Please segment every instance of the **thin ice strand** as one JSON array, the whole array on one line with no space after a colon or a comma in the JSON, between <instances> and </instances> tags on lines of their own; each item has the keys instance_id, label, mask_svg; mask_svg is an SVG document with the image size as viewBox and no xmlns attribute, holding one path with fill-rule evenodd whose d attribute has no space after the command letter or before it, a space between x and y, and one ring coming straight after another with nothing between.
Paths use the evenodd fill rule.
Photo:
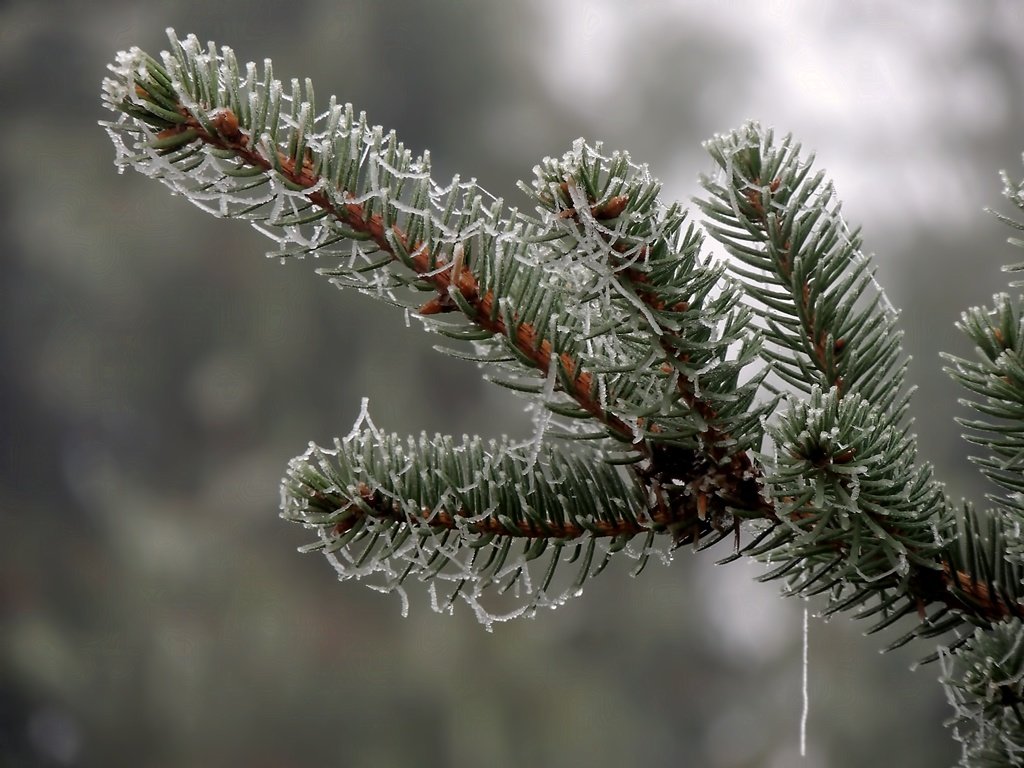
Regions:
<instances>
[{"instance_id":1,"label":"thin ice strand","mask_svg":"<svg viewBox=\"0 0 1024 768\"><path fill-rule=\"evenodd\" d=\"M807 724L809 713L809 618L808 600L805 596L804 601L802 635L802 709L800 725L800 756L806 759L806 744Z\"/></svg>"}]
</instances>

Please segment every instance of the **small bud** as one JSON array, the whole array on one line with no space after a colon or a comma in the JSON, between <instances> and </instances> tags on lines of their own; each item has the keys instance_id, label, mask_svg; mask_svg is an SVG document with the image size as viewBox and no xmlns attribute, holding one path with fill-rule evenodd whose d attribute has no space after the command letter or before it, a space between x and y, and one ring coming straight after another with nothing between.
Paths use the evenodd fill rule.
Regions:
<instances>
[{"instance_id":1,"label":"small bud","mask_svg":"<svg viewBox=\"0 0 1024 768\"><path fill-rule=\"evenodd\" d=\"M215 128L220 136L230 142L235 143L243 143L245 137L241 132L238 118L232 110L226 108L217 111L214 115L212 121Z\"/></svg>"},{"instance_id":2,"label":"small bud","mask_svg":"<svg viewBox=\"0 0 1024 768\"><path fill-rule=\"evenodd\" d=\"M629 201L628 196L620 195L611 198L605 202L594 207L592 211L595 219L602 220L614 219L621 215L627 206Z\"/></svg>"}]
</instances>

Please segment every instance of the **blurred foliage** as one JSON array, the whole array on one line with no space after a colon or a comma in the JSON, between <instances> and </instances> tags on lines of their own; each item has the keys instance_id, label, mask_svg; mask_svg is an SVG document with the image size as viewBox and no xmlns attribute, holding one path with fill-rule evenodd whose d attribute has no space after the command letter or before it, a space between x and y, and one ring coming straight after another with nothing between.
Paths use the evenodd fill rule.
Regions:
<instances>
[{"instance_id":1,"label":"blurred foliage","mask_svg":"<svg viewBox=\"0 0 1024 768\"><path fill-rule=\"evenodd\" d=\"M776 125L815 147L881 264L881 281L904 312L923 451L956 493L973 491L952 413L956 390L940 372L938 349L968 354L952 340L952 321L999 287L1005 233L977 210L998 200L997 168L1017 163L1022 113L1021 11L1011 3L992 3L984 14L952 2L936 3L924 20L914 11L822 3L806 14L786 1L748 9L699 1L643 5L370 1L128 3L8 0L0 9L0 69L8 182L0 190L4 278L0 283L0 533L7 544L0 562L0 763L15 766L302 766L325 762L351 766L612 765L789 766L798 760L800 606L751 581L752 565L713 569L710 560L680 552L671 568L646 572L642 583L611 574L562 610L485 634L466 611L448 619L420 609L402 621L397 604L333 583L324 562L287 552L305 537L277 519L277 477L306 441L347 433L365 393L382 429L524 434L529 428L515 400L478 382L475 369L432 353L418 329L362 296L339 294L300 262L283 267L261 258L266 242L242 225L216 222L152 184L115 174L97 93L107 60L129 44L160 49L166 25L231 44L242 59L271 56L280 76L310 75L322 94L338 93L434 157L437 176L476 174L490 191L517 200L514 185L543 155L561 153L578 134L631 150L682 199L695 192L701 139L751 116ZM855 623L811 623L810 764L932 766L954 762L954 743L939 725L948 712L933 671L906 672L912 654L880 657ZM838 53L783 68L788 43L771 35L789 29ZM828 77L848 65L879 73L879 80L838 94ZM817 101L805 98L816 79L825 81ZM891 186L903 190L904 206L886 197Z\"/></svg>"}]
</instances>

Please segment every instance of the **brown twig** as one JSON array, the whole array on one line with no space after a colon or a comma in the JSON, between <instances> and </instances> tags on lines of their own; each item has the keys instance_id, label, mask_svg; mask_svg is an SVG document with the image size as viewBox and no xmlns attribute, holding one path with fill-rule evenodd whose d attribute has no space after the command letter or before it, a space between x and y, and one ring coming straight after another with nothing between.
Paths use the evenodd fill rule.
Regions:
<instances>
[{"instance_id":1,"label":"brown twig","mask_svg":"<svg viewBox=\"0 0 1024 768\"><path fill-rule=\"evenodd\" d=\"M517 323L514 334L510 335L503 319L494 310L495 297L491 291L481 293L478 282L470 270L444 269L423 243L409 243L405 233L396 225L386 227L380 214L367 215L364 205L354 202L336 204L324 190L312 190L305 197L354 231L369 237L379 249L398 259L389 234L410 257L414 270L437 290L438 297L425 305L425 314L447 310L448 291L453 286L475 310L474 322L491 333L504 336L539 370L546 374L550 371L553 349L549 340L540 338L531 323ZM228 109L219 110L213 121L216 133L205 130L199 120L182 108L187 121L160 133L161 137L194 130L198 139L211 146L231 151L245 163L271 172L276 166L252 147L247 137L240 131L237 117ZM558 385L588 413L622 437L632 439L633 431L630 426L606 410L594 396L595 389L592 375L581 368L575 359L563 352L558 355L567 387ZM311 158L304 158L302 164L278 150L276 168L290 183L309 189L321 180L313 171Z\"/></svg>"},{"instance_id":2,"label":"brown twig","mask_svg":"<svg viewBox=\"0 0 1024 768\"><path fill-rule=\"evenodd\" d=\"M619 519L588 521L585 525L578 522L564 521L560 522L525 519L517 521L503 521L495 514L473 519L464 510L434 509L427 507L412 513L403 505L373 492L367 484L360 484L358 491L361 501L372 511L368 513L352 501L337 496L328 497L323 494L314 494L320 509L330 511L345 509L350 513L334 525L331 532L338 537L355 526L361 517L366 516L389 519L395 522L448 530L455 529L475 534L512 535L524 538L549 538L572 540L591 535L602 537L633 537L651 530L668 530L686 523L685 516L666 508L656 508L649 513L649 521Z\"/></svg>"}]
</instances>

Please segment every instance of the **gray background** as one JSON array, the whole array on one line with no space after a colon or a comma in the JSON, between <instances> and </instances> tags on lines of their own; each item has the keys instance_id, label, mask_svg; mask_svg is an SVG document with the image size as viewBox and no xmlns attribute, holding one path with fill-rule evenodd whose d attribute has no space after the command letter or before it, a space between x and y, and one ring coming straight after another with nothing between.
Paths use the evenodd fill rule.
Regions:
<instances>
[{"instance_id":1,"label":"gray background","mask_svg":"<svg viewBox=\"0 0 1024 768\"><path fill-rule=\"evenodd\" d=\"M522 205L514 186L543 155L562 153L578 135L629 151L665 181L667 198L697 194L696 175L711 168L699 141L752 117L798 136L832 174L851 222L861 225L892 302L903 309L921 450L955 494L982 495L954 423L958 392L941 371L939 349L971 353L952 327L961 310L1004 287L998 266L1021 257L1003 243L1009 232L981 210L1000 205L998 168L1019 172L1024 110L1024 19L1017 3L735 2L208 2L8 2L0 5L0 138L5 156L0 229L0 707L0 764L16 766L573 766L788 767L799 763L801 605L754 581L755 564L712 565L719 553L680 553L673 565L629 579L621 568L592 582L585 595L560 609L486 633L466 610L435 616L422 596L402 620L397 599L336 581L324 559L294 552L308 535L277 519L277 482L289 456L348 431L366 394L377 425L388 430L528 434L520 401L482 383L474 367L435 354L417 325L361 296L337 292L304 261L282 266L261 256L270 244L243 223L216 221L138 174L116 175L98 96L105 65L123 47L163 48L165 26L232 46L242 61L271 57L278 77L311 76L321 97L336 92L419 151L430 148L439 180L457 172ZM925 646L879 657L885 638L860 636L865 626L843 618L811 622L808 766L949 766L957 750L941 722L949 714L933 667L908 671Z\"/></svg>"}]
</instances>

